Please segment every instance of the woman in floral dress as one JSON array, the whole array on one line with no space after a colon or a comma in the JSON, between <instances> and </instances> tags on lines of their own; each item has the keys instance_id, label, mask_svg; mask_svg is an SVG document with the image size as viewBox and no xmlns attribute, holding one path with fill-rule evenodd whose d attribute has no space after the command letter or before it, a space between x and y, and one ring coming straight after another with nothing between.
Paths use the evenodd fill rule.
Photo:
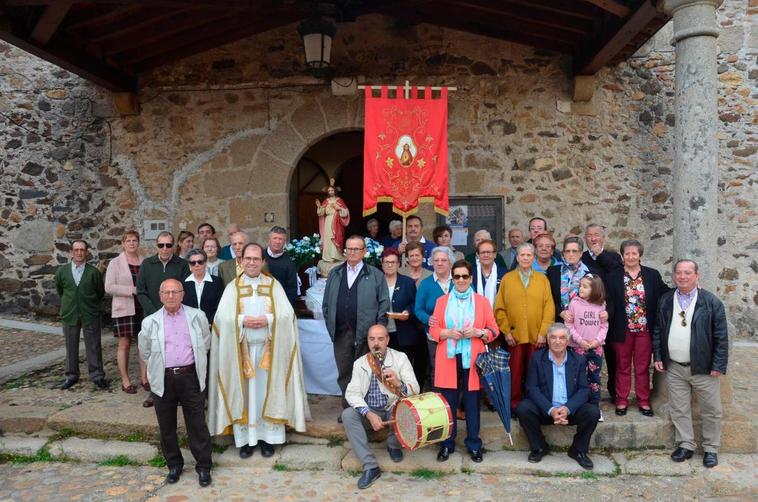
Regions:
<instances>
[{"instance_id":1,"label":"woman in floral dress","mask_svg":"<svg viewBox=\"0 0 758 502\"><path fill-rule=\"evenodd\" d=\"M642 243L636 240L625 240L620 246L624 267L607 275L606 281L608 297L608 309L610 313L609 330L606 343L613 343L617 366L615 378L616 379L615 414L621 416L626 415L631 387L631 376L633 367L636 398L640 413L649 417L654 416L650 401L650 365L652 350L651 330L655 323L658 299L671 288L663 282L661 275L657 270L640 265L644 250Z\"/></svg>"}]
</instances>

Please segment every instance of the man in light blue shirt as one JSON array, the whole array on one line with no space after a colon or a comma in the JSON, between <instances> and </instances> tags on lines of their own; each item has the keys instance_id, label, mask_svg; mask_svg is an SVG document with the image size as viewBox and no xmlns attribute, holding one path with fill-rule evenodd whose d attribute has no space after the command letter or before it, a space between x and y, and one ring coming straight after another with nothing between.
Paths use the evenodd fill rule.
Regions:
<instances>
[{"instance_id":1,"label":"man in light blue shirt","mask_svg":"<svg viewBox=\"0 0 758 502\"><path fill-rule=\"evenodd\" d=\"M590 469L594 467L592 461L587 455L591 438L601 414L597 405L589 403L589 391L587 375L587 364L583 356L567 350L570 335L567 327L561 323L555 323L548 329L547 336L548 346L535 352L532 357L528 370L526 385L526 397L519 403L516 413L530 444L529 462L537 463L550 452L541 429L541 425L577 425L577 431L567 455L573 459L583 468Z\"/></svg>"}]
</instances>

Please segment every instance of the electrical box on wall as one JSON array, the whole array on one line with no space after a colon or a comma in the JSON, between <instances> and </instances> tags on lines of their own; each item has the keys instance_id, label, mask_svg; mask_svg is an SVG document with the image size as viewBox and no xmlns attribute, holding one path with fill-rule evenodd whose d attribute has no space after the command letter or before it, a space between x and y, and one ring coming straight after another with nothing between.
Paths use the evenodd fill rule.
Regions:
<instances>
[{"instance_id":1,"label":"electrical box on wall","mask_svg":"<svg viewBox=\"0 0 758 502\"><path fill-rule=\"evenodd\" d=\"M160 232L168 230L168 220L145 220L143 228L143 240L156 240Z\"/></svg>"}]
</instances>

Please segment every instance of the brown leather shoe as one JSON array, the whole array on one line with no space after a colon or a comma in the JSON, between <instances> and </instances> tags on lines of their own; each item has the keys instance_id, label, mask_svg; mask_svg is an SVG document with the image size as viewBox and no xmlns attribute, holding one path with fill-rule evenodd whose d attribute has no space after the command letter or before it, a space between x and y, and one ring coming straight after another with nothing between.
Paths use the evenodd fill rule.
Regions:
<instances>
[{"instance_id":1,"label":"brown leather shoe","mask_svg":"<svg viewBox=\"0 0 758 502\"><path fill-rule=\"evenodd\" d=\"M143 401L142 406L146 408L153 407L154 405L154 403L152 397L149 397Z\"/></svg>"}]
</instances>

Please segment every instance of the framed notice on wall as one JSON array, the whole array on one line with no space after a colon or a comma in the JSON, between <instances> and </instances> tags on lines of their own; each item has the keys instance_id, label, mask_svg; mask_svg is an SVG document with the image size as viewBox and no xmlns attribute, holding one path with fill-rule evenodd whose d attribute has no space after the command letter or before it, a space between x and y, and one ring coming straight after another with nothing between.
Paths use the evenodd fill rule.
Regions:
<instances>
[{"instance_id":1,"label":"framed notice on wall","mask_svg":"<svg viewBox=\"0 0 758 502\"><path fill-rule=\"evenodd\" d=\"M473 244L474 234L481 229L488 230L498 245L498 250L502 249L503 243L503 199L499 197L449 197L449 204L450 209L447 217L437 215L437 225L448 224L453 231L452 244L456 250L460 251L467 255L475 251Z\"/></svg>"}]
</instances>

